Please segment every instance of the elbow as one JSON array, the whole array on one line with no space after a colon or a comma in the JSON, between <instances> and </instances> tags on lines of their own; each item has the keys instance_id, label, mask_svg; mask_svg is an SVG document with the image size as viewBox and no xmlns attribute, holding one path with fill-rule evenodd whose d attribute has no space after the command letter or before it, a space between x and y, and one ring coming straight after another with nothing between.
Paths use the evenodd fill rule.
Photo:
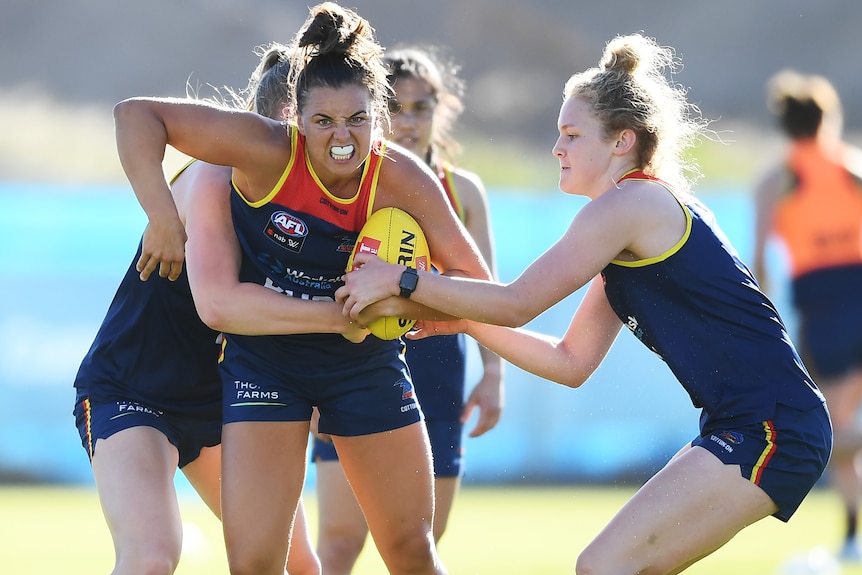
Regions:
<instances>
[{"instance_id":1,"label":"elbow","mask_svg":"<svg viewBox=\"0 0 862 575\"><path fill-rule=\"evenodd\" d=\"M512 328L518 328L523 327L536 316L523 309L512 306L511 307L498 309L495 313L495 324Z\"/></svg>"},{"instance_id":2,"label":"elbow","mask_svg":"<svg viewBox=\"0 0 862 575\"><path fill-rule=\"evenodd\" d=\"M223 332L231 332L231 324L229 320L229 315L227 307L217 298L213 297L203 297L205 298L195 299L195 304L198 315L203 323L213 330Z\"/></svg>"},{"instance_id":3,"label":"elbow","mask_svg":"<svg viewBox=\"0 0 862 575\"><path fill-rule=\"evenodd\" d=\"M131 113L135 106L135 98L129 98L119 102L114 105L112 113L115 122L120 122Z\"/></svg>"},{"instance_id":4,"label":"elbow","mask_svg":"<svg viewBox=\"0 0 862 575\"><path fill-rule=\"evenodd\" d=\"M586 378L579 375L580 374L567 374L563 377L557 379L557 383L567 387L575 389L580 387L586 380Z\"/></svg>"}]
</instances>

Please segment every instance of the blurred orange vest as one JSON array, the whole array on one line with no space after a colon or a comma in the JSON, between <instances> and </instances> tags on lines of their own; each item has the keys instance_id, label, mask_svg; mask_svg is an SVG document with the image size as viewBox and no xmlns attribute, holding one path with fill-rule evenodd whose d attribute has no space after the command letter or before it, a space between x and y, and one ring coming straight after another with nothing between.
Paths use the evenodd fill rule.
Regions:
<instances>
[{"instance_id":1,"label":"blurred orange vest","mask_svg":"<svg viewBox=\"0 0 862 575\"><path fill-rule=\"evenodd\" d=\"M812 271L828 268L862 263L862 187L843 164L827 156L813 140L793 144L790 151L787 166L793 181L785 196L780 199L775 210L774 228L785 244L790 258L791 276L795 278Z\"/></svg>"}]
</instances>

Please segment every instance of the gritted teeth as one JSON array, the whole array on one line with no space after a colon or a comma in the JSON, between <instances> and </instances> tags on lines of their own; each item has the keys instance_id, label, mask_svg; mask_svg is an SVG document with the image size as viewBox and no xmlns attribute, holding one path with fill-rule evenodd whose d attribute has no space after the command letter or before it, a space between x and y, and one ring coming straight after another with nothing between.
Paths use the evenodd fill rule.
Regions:
<instances>
[{"instance_id":1,"label":"gritted teeth","mask_svg":"<svg viewBox=\"0 0 862 575\"><path fill-rule=\"evenodd\" d=\"M345 160L350 158L353 153L354 149L354 145L347 145L345 146L333 146L330 151L331 155L334 159L341 160Z\"/></svg>"}]
</instances>

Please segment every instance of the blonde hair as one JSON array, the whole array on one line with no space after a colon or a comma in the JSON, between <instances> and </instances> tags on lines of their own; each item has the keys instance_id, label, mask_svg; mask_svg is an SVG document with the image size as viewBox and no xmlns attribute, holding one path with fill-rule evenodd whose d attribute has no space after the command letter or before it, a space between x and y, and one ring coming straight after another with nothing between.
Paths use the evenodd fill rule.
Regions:
<instances>
[{"instance_id":1,"label":"blonde hair","mask_svg":"<svg viewBox=\"0 0 862 575\"><path fill-rule=\"evenodd\" d=\"M685 150L697 143L707 124L696 105L688 103L686 89L670 80L670 76L682 67L672 48L659 46L654 39L638 34L614 37L606 46L598 66L572 76L565 84L564 99L576 97L589 104L600 123L607 138L612 138L622 129L632 129L637 137L637 158L640 168L646 173L660 178L673 186L679 193L690 193L694 182L701 176L697 165L684 157Z\"/></svg>"}]
</instances>

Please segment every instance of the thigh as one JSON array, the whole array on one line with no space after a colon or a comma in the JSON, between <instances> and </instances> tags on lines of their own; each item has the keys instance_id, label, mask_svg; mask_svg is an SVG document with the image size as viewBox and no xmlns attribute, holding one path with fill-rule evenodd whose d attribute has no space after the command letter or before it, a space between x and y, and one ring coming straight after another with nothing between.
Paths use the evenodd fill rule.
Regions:
<instances>
[{"instance_id":1,"label":"thigh","mask_svg":"<svg viewBox=\"0 0 862 575\"><path fill-rule=\"evenodd\" d=\"M150 544L165 547L175 547L178 554L182 535L181 522L174 482L178 459L177 450L159 430L148 426L138 426L125 429L95 443L92 465L96 486L103 512L118 551L134 546L145 547Z\"/></svg>"},{"instance_id":2,"label":"thigh","mask_svg":"<svg viewBox=\"0 0 862 575\"><path fill-rule=\"evenodd\" d=\"M222 515L229 562L261 573L273 571L285 564L293 522L305 475L305 459L309 426L308 421L300 422L239 422L226 424L223 431L222 452Z\"/></svg>"},{"instance_id":3,"label":"thigh","mask_svg":"<svg viewBox=\"0 0 862 575\"><path fill-rule=\"evenodd\" d=\"M381 552L406 535L430 534L433 514L433 476L430 447L425 426L420 422L387 432L351 437L333 436L342 466L365 515L367 523Z\"/></svg>"},{"instance_id":4,"label":"thigh","mask_svg":"<svg viewBox=\"0 0 862 575\"><path fill-rule=\"evenodd\" d=\"M327 461L317 460L316 465L316 487L319 515L319 539L322 546L331 537L337 535L341 537L351 535L361 540L366 537L367 529L366 520L343 470L340 462L336 459Z\"/></svg>"},{"instance_id":5,"label":"thigh","mask_svg":"<svg viewBox=\"0 0 862 575\"><path fill-rule=\"evenodd\" d=\"M607 567L616 566L620 572L673 573L718 549L744 527L777 511L777 507L763 490L741 476L739 466L724 464L711 453L699 446L679 452L668 464L646 483L616 515L584 552L583 557L592 563Z\"/></svg>"},{"instance_id":6,"label":"thigh","mask_svg":"<svg viewBox=\"0 0 862 575\"><path fill-rule=\"evenodd\" d=\"M221 518L220 498L221 482L221 445L202 448L197 458L181 468L186 477L202 499L217 517Z\"/></svg>"}]
</instances>

